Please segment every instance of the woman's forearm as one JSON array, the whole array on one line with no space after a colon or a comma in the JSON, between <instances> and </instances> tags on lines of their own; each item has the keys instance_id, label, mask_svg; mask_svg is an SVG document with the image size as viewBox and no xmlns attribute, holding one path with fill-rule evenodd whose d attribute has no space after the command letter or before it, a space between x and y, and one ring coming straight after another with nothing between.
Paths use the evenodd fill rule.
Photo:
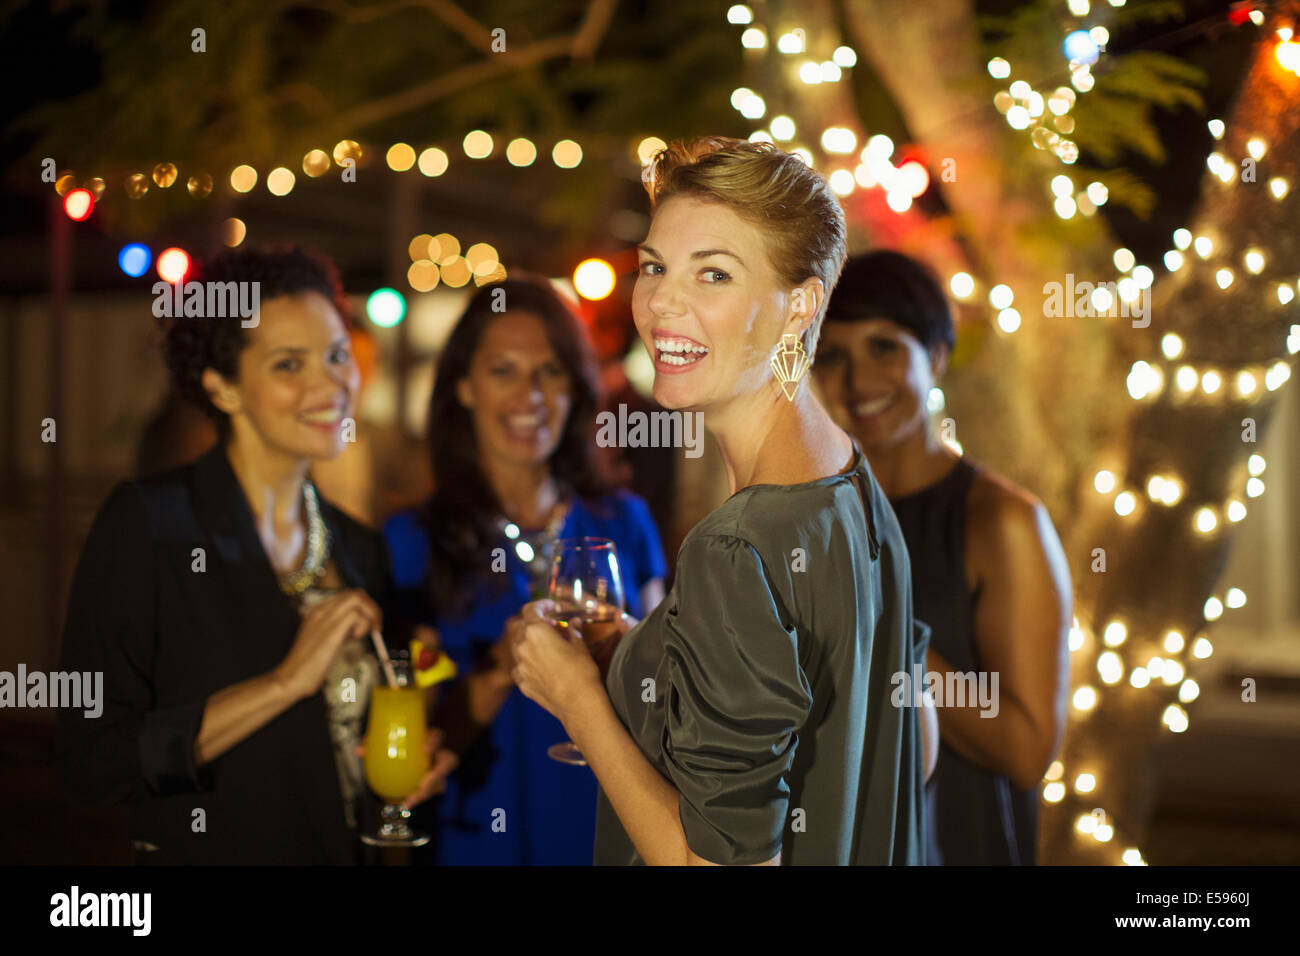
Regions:
<instances>
[{"instance_id":1,"label":"woman's forearm","mask_svg":"<svg viewBox=\"0 0 1300 956\"><path fill-rule=\"evenodd\" d=\"M971 763L1010 778L1019 789L1032 788L1042 776L1043 768L1037 768L1038 734L1023 707L1007 693L1003 692L998 695L996 716L984 718L976 702L969 702L967 707L952 706L952 701L943 701L939 713L939 729L942 742ZM927 669L946 675L954 666L931 649L927 654Z\"/></svg>"},{"instance_id":2,"label":"woman's forearm","mask_svg":"<svg viewBox=\"0 0 1300 956\"><path fill-rule=\"evenodd\" d=\"M212 761L260 729L296 702L293 695L269 672L224 688L208 696L194 750L196 767Z\"/></svg>"},{"instance_id":3,"label":"woman's forearm","mask_svg":"<svg viewBox=\"0 0 1300 956\"><path fill-rule=\"evenodd\" d=\"M567 717L565 726L591 768L640 856L648 865L685 865L691 860L678 809L679 793L646 758L619 720L604 692L597 694Z\"/></svg>"}]
</instances>

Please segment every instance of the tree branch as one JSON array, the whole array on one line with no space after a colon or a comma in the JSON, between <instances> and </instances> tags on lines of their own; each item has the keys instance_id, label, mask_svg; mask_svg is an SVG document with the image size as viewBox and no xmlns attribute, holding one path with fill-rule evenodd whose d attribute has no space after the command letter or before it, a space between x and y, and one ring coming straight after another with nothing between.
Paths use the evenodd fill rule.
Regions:
<instances>
[{"instance_id":1,"label":"tree branch","mask_svg":"<svg viewBox=\"0 0 1300 956\"><path fill-rule=\"evenodd\" d=\"M334 14L350 23L363 23L385 18L400 11L411 8L419 8L431 12L445 24L482 52L491 52L492 37L489 31L473 17L448 0L395 0L391 3L355 6L343 0L317 0L316 6Z\"/></svg>"},{"instance_id":2,"label":"tree branch","mask_svg":"<svg viewBox=\"0 0 1300 956\"><path fill-rule=\"evenodd\" d=\"M607 30L616 6L616 0L592 0L578 29L572 37L559 36L535 42L516 50L492 54L488 59L455 70L427 82L369 102L346 111L331 121L331 128L343 132L355 132L382 121L425 106L457 91L537 64L551 58L567 54L574 58L591 58ZM436 4L442 0L429 0Z\"/></svg>"}]
</instances>

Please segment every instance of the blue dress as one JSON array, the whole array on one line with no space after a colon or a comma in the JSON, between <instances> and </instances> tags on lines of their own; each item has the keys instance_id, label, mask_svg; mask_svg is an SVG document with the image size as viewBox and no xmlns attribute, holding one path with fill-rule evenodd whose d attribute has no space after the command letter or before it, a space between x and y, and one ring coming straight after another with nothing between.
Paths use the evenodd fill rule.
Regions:
<instances>
[{"instance_id":1,"label":"blue dress","mask_svg":"<svg viewBox=\"0 0 1300 956\"><path fill-rule=\"evenodd\" d=\"M594 844L597 785L590 768L562 764L547 757L546 748L568 738L562 724L516 688L448 781L446 792L415 811L417 824L433 830L433 839L420 861L446 865L591 865ZM428 533L414 510L394 514L383 528L392 561L394 584L403 607L423 607L421 621L438 629L444 651L453 659L461 676L468 675L503 633L507 620L533 597L527 569L503 535L499 543L507 557L507 587L495 593L486 579L475 582L475 599L464 617L432 616L425 594L430 554ZM666 563L657 529L644 500L626 491L614 491L592 507L575 497L558 536L564 537L596 536L614 541L622 571L628 614L644 617L639 590L649 579L666 577Z\"/></svg>"}]
</instances>

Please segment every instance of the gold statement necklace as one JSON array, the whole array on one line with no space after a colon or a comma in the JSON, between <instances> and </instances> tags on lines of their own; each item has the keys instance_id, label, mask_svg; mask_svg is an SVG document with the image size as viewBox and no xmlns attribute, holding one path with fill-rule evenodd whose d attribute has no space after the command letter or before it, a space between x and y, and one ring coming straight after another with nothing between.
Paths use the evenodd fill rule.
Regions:
<instances>
[{"instance_id":1,"label":"gold statement necklace","mask_svg":"<svg viewBox=\"0 0 1300 956\"><path fill-rule=\"evenodd\" d=\"M290 597L297 597L314 586L324 574L330 545L328 529L322 518L316 493L311 481L304 481L303 490L307 529L307 544L303 564L296 570L279 576L279 584L282 591Z\"/></svg>"}]
</instances>

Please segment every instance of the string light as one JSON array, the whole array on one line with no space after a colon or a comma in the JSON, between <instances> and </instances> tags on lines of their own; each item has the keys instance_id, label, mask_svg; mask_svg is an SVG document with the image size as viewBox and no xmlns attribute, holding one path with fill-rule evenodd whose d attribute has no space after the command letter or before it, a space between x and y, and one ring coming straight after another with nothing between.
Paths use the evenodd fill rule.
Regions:
<instances>
[{"instance_id":1,"label":"string light","mask_svg":"<svg viewBox=\"0 0 1300 956\"><path fill-rule=\"evenodd\" d=\"M396 172L404 172L409 170L416 164L416 151L408 144L400 142L390 147L386 155L386 161L389 168Z\"/></svg>"},{"instance_id":2,"label":"string light","mask_svg":"<svg viewBox=\"0 0 1300 956\"><path fill-rule=\"evenodd\" d=\"M429 147L421 152L417 164L418 168L422 175L432 178L443 175L449 167L449 158L446 152L436 147Z\"/></svg>"}]
</instances>

